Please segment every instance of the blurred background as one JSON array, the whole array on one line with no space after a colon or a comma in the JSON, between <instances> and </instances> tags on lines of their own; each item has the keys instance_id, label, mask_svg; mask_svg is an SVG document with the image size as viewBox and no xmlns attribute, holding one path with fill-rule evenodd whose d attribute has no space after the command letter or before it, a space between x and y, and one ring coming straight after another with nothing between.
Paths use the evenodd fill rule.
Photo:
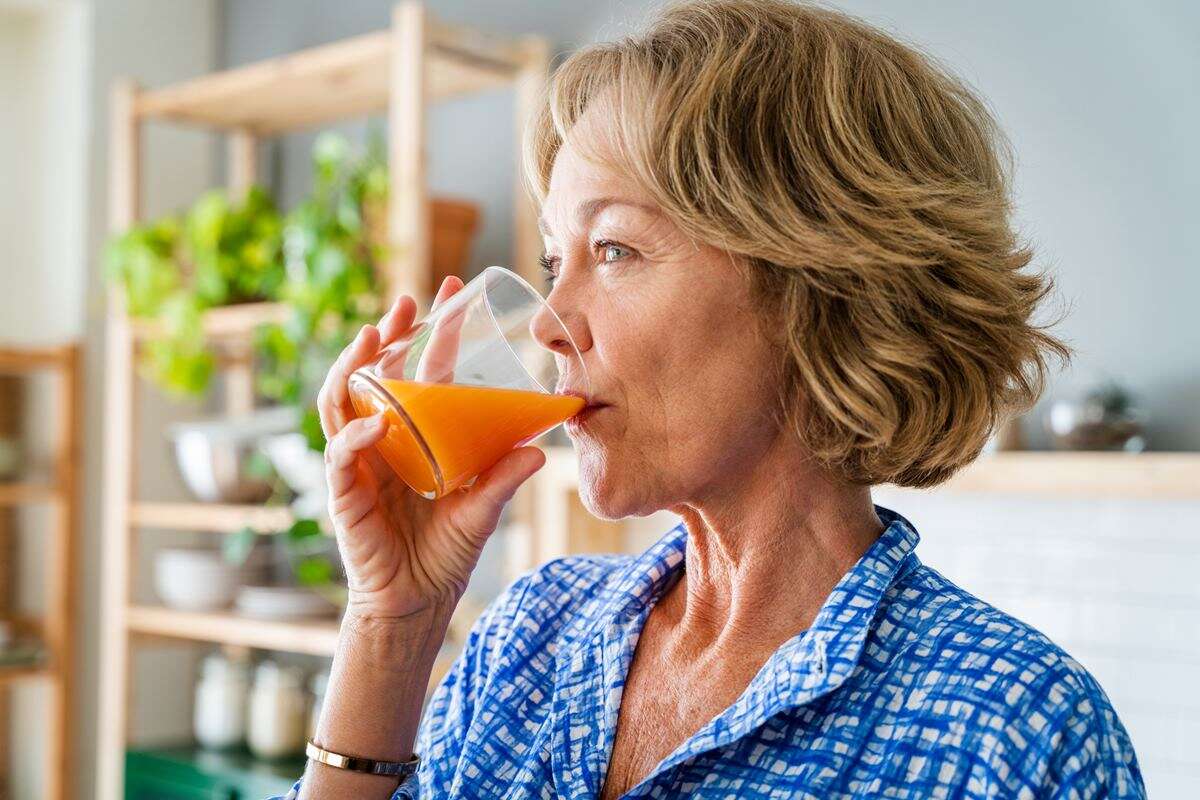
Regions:
<instances>
[{"instance_id":1,"label":"blurred background","mask_svg":"<svg viewBox=\"0 0 1200 800\"><path fill-rule=\"evenodd\" d=\"M652 5L611 0L432 0L416 6L383 0L0 0L0 798L257 797L286 790L303 766L296 753L318 707L336 632L340 569L323 529L319 434L312 429L311 397L330 356L388 295L404 289L426 298L439 276L500 264L535 278L540 245L517 176L517 124L551 66L574 48L635 30ZM1200 796L1200 626L1200 268L1196 226L1200 155L1193 143L1200 124L1200 6L1183 0L1132 3L837 0L826 4L863 17L942 60L990 101L1016 150L1016 213L1021 230L1058 282L1063 335L1078 352L1038 406L998 434L978 463L948 485L927 493L880 487L875 501L907 515L922 532L921 557L976 594L1044 630L1098 676L1130 731L1152 798ZM574 494L574 464L564 436L546 439L552 462L515 502L485 554L438 665L444 670L477 611L519 571L564 552L640 550L675 523L668 515L605 525L588 518Z\"/></svg>"}]
</instances>

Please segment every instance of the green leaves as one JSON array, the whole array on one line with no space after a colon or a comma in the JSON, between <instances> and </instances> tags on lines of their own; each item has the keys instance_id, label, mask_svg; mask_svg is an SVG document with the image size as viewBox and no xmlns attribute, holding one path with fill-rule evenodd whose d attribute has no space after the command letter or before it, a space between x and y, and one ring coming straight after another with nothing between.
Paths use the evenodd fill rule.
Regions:
<instances>
[{"instance_id":1,"label":"green leaves","mask_svg":"<svg viewBox=\"0 0 1200 800\"><path fill-rule=\"evenodd\" d=\"M278 294L293 308L290 320L260 332L257 342L259 355L258 388L263 395L287 403L312 403L332 361L364 324L375 321L382 312L378 275L382 254L370 244L370 212L385 207L387 187L386 149L377 130L364 154L356 153L344 136L326 131L317 139L313 152L314 188L311 195L287 215L282 236L286 275ZM313 449L324 449L324 439L314 412L307 413L303 430Z\"/></svg>"},{"instance_id":2,"label":"green leaves","mask_svg":"<svg viewBox=\"0 0 1200 800\"><path fill-rule=\"evenodd\" d=\"M210 384L216 361L203 336L202 313L213 307L262 300L282 301L292 308L285 323L262 326L255 334L257 388L263 397L286 404L305 406L312 404L330 364L363 325L376 320L383 311L377 275L387 254L382 245L388 185L385 141L377 127L361 153L343 136L328 131L317 138L313 151L313 193L283 218L264 189L254 186L236 203L222 190L205 191L187 211L135 226L109 241L104 251L108 279L124 289L130 315L162 322L163 334L146 345L141 365L142 373L172 395L183 398L202 396ZM306 417L304 431L312 447L322 449L325 442L314 414Z\"/></svg>"},{"instance_id":3,"label":"green leaves","mask_svg":"<svg viewBox=\"0 0 1200 800\"><path fill-rule=\"evenodd\" d=\"M169 216L147 226L134 228L107 244L104 255L107 279L125 285L127 305L130 313L136 316L151 316L156 313L166 298L179 287L182 281L180 273L173 260L174 249L179 235L180 223L177 217Z\"/></svg>"},{"instance_id":4,"label":"green leaves","mask_svg":"<svg viewBox=\"0 0 1200 800\"><path fill-rule=\"evenodd\" d=\"M311 545L315 538L323 535L317 522L312 519L299 519L285 533L290 547L297 549L302 549Z\"/></svg>"},{"instance_id":5,"label":"green leaves","mask_svg":"<svg viewBox=\"0 0 1200 800\"><path fill-rule=\"evenodd\" d=\"M333 583L336 575L336 569L331 559L325 554L329 547L329 539L325 537L316 521L311 519L302 519L296 521L285 534L288 550L292 560L292 570L301 586L316 587L326 586Z\"/></svg>"},{"instance_id":6,"label":"green leaves","mask_svg":"<svg viewBox=\"0 0 1200 800\"><path fill-rule=\"evenodd\" d=\"M310 557L299 560L294 566L294 572L299 583L303 586L316 586L331 583L335 573L333 565L327 558Z\"/></svg>"},{"instance_id":7,"label":"green leaves","mask_svg":"<svg viewBox=\"0 0 1200 800\"><path fill-rule=\"evenodd\" d=\"M201 319L203 310L221 305L274 298L283 280L282 221L271 199L260 187L252 187L240 204L232 204L223 190L203 193L183 217L172 215L132 228L109 241L104 249L107 279L124 288L129 313L135 317L156 319L163 325L163 335L147 344L140 367L144 375L169 393L179 397L201 396L209 385L216 361L203 338Z\"/></svg>"},{"instance_id":8,"label":"green leaves","mask_svg":"<svg viewBox=\"0 0 1200 800\"><path fill-rule=\"evenodd\" d=\"M315 406L311 406L305 410L301 420L301 432L306 438L309 448L318 452L324 452L327 441L320 423L319 412Z\"/></svg>"},{"instance_id":9,"label":"green leaves","mask_svg":"<svg viewBox=\"0 0 1200 800\"><path fill-rule=\"evenodd\" d=\"M222 539L222 555L227 562L236 566L242 566L252 550L257 539L257 534L251 527L245 527L238 531L227 535Z\"/></svg>"}]
</instances>

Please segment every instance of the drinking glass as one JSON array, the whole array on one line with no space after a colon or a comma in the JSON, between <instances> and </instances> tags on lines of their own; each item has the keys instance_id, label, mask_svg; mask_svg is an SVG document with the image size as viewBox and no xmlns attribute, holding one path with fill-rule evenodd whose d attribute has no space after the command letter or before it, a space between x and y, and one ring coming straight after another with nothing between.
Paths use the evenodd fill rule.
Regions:
<instances>
[{"instance_id":1,"label":"drinking glass","mask_svg":"<svg viewBox=\"0 0 1200 800\"><path fill-rule=\"evenodd\" d=\"M590 388L582 358L565 325L535 288L511 270L491 265L427 315L402 338L382 349L374 360L351 374L347 388L358 416L384 413L389 422L387 434L375 446L384 460L414 491L432 500L463 487L513 449L530 443L582 410ZM535 330L543 342L557 342L553 350L539 343Z\"/></svg>"}]
</instances>

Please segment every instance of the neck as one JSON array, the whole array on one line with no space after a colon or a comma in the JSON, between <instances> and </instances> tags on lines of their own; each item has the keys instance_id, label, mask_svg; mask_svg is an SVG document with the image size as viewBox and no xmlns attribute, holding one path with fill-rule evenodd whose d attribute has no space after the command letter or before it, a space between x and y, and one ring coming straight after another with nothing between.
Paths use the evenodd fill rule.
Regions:
<instances>
[{"instance_id":1,"label":"neck","mask_svg":"<svg viewBox=\"0 0 1200 800\"><path fill-rule=\"evenodd\" d=\"M836 481L796 451L775 447L747 471L736 470L738 480L714 487L696 502L683 504L672 509L682 517L688 530L684 575L672 592L668 615L693 644L755 646L771 649L809 626L834 587L885 529L872 504L869 488ZM787 486L781 486L781 476L787 476Z\"/></svg>"}]
</instances>

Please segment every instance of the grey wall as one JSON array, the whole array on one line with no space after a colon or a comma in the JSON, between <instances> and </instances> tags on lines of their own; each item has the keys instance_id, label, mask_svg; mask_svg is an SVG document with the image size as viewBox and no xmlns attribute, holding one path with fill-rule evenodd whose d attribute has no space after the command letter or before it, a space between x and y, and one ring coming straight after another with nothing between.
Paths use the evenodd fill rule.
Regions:
<instances>
[{"instance_id":1,"label":"grey wall","mask_svg":"<svg viewBox=\"0 0 1200 800\"><path fill-rule=\"evenodd\" d=\"M1194 231L1200 184L1200 153L1189 145L1200 126L1200 105L1194 88L1200 78L1200 51L1193 34L1200 26L1200 6L1183 0L1130 3L1024 0L948 3L931 0L842 0L831 4L861 16L926 49L976 86L990 101L1014 143L1019 160L1016 188L1021 228L1040 253L1039 265L1053 270L1071 315L1060 331L1079 352L1073 370L1057 378L1048 396L1069 394L1100 374L1119 378L1142 397L1152 417L1151 442L1156 449L1200 449L1200 329L1191 310L1200 294L1199 246ZM487 220L471 262L509 264L513 136L509 96L500 92L439 107L431 118L430 181L435 192L469 196L483 203ZM392 0L301 0L224 0L223 61L235 65L387 26ZM426 4L443 19L509 32L542 31L562 50L635 27L650 5L610 0L504 0L432 0ZM277 153L279 196L289 205L307 189L309 135L283 139ZM1040 432L1031 419L1025 427L1037 444ZM361 124L345 128L360 136Z\"/></svg>"}]
</instances>

